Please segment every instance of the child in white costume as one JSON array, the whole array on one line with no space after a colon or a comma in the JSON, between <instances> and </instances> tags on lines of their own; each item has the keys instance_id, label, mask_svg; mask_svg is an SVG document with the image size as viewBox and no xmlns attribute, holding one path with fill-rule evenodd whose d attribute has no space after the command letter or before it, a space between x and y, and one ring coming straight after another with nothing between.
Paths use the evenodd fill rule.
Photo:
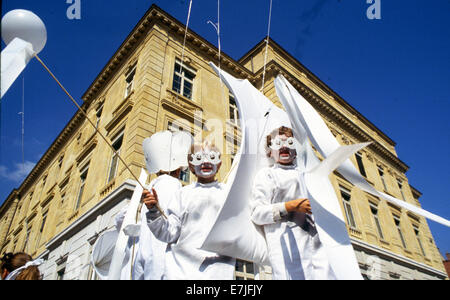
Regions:
<instances>
[{"instance_id":1,"label":"child in white costume","mask_svg":"<svg viewBox=\"0 0 450 300\"><path fill-rule=\"evenodd\" d=\"M307 192L304 181L303 176L296 164L296 157L295 142L291 129L282 126L267 137L267 153L275 162L275 166L261 169L255 177L252 191L251 208L251 214L252 220L255 224L263 226L269 251L269 258L273 271L273 280L286 280L290 279L299 280L317 280L336 279L327 260L326 254L320 241L317 232L311 213L311 208L307 196Z\"/></svg>"},{"instance_id":2,"label":"child in white costume","mask_svg":"<svg viewBox=\"0 0 450 300\"><path fill-rule=\"evenodd\" d=\"M234 276L235 259L219 255L215 253L198 249L211 228L222 204L225 199L224 185L216 181L215 177L221 165L220 152L214 147L205 143L201 146L193 146L189 158L189 169L198 177L198 182L192 184L181 189L181 192L176 195L169 205L168 211L168 219L164 219L153 206L158 202L159 196L157 192L145 195L144 203L150 208L147 214L148 226L155 236L162 241L168 243L166 259L165 279L172 280L232 280Z\"/></svg>"},{"instance_id":3,"label":"child in white costume","mask_svg":"<svg viewBox=\"0 0 450 300\"><path fill-rule=\"evenodd\" d=\"M192 143L192 138L189 133L181 132L173 133L169 131L165 131L156 133L144 141L143 148L148 172L151 174L157 174L158 177L151 182L146 189L158 191L159 197L159 206L162 211L166 211L169 206L169 201L180 192L182 186L179 180L181 169L188 166L187 159L187 155ZM122 224L128 209L126 206L116 217L116 227L119 231L120 227L129 236L124 265L121 272L121 279L130 279L131 275L133 280L162 280L165 268L165 255L167 244L157 239L148 228L147 223L147 215L148 211L147 207L143 206L138 224L133 224L127 228L122 228ZM131 267L132 259L133 247L135 252L133 258L134 258L133 267Z\"/></svg>"},{"instance_id":4,"label":"child in white costume","mask_svg":"<svg viewBox=\"0 0 450 300\"><path fill-rule=\"evenodd\" d=\"M155 238L147 226L147 219L146 215L148 210L144 205L140 217L141 219L139 223L140 227L139 235L135 240L131 237L128 242L127 251L129 254L126 260L127 262L122 269L121 275L121 279L130 279L131 259L133 244L135 249L134 263L132 276L132 280L160 280L163 278L164 268L165 252L167 244ZM180 192L182 185L178 179L179 169L170 175L164 174L156 178L148 185L148 189L155 189L160 197L159 205L164 212L167 209L169 200L176 194ZM116 228L121 228L128 206L126 206L115 218L116 224Z\"/></svg>"}]
</instances>

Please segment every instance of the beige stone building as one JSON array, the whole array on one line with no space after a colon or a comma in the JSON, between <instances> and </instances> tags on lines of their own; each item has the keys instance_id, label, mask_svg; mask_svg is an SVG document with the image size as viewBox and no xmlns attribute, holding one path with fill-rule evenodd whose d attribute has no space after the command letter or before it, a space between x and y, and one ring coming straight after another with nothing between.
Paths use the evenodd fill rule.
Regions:
<instances>
[{"instance_id":1,"label":"beige stone building","mask_svg":"<svg viewBox=\"0 0 450 300\"><path fill-rule=\"evenodd\" d=\"M183 63L181 65L184 25L155 5L143 17L84 94L82 108L119 153L137 177L145 166L142 145L143 140L157 131L184 129L198 136L215 126L224 128L223 134L215 138L227 149L219 178L224 178L230 168L239 139L238 114L233 98L221 84L217 76L208 65L209 61L217 62L219 57L218 49L193 31L188 31ZM129 200L136 184L129 172L78 111L66 126L21 185L10 194L0 209L0 253L23 251L45 259L44 272L45 279L95 279L89 260L92 246L99 234L114 227L114 216ZM425 219L370 195L356 188L337 173L331 179L338 195L362 273L366 279L443 279L447 276L439 253ZM270 39L267 69L263 90L266 96L279 105L274 86L275 76L282 73L320 113L340 143L345 144L374 141L372 145L356 155L353 160L363 176L379 190L418 206L421 193L410 185L405 174L409 167L397 157L394 142L274 41ZM265 41L261 41L238 61L222 53L221 67L235 77L247 79L259 89L262 84ZM239 262L236 268L236 279L254 279L256 270L251 263ZM263 268L260 273L260 279L270 279L270 268ZM194 177L183 173L183 179L186 184Z\"/></svg>"}]
</instances>

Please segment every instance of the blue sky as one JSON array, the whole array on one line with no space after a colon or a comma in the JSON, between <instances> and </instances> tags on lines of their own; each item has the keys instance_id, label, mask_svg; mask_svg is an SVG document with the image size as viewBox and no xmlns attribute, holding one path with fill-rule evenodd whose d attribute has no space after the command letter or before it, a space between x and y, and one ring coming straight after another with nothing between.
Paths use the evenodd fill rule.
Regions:
<instances>
[{"instance_id":1,"label":"blue sky","mask_svg":"<svg viewBox=\"0 0 450 300\"><path fill-rule=\"evenodd\" d=\"M273 9L271 37L398 144L396 148L400 159L411 167L407 173L410 183L424 194L421 200L423 208L449 219L450 172L450 121L450 17L450 0L416 1L399 0L393 1L381 0L381 20L369 20L366 16L366 0L343 1L339 0L273 0ZM153 2L185 24L189 0L158 1L144 0L123 1L119 0L81 0L81 20L68 20L66 0L39 1L31 0L3 0L2 5L2 16L11 10L19 8L31 10L41 17L47 26L48 42L40 56L78 100ZM0 152L0 203L4 201L13 188L17 187L77 110L36 61L32 61L2 100ZM238 59L266 36L270 0L222 1L221 5L222 49L233 58ZM190 28L217 46L214 28L206 22L217 20L217 0L194 0ZM429 225L441 253L450 252L450 229L430 221ZM25 80L25 168L22 164L21 127L22 81Z\"/></svg>"}]
</instances>

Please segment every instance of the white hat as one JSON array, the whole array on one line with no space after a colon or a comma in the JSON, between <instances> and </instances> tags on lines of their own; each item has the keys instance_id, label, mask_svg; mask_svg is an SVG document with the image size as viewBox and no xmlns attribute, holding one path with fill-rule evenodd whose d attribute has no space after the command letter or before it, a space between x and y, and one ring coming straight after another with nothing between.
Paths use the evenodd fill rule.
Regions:
<instances>
[{"instance_id":1,"label":"white hat","mask_svg":"<svg viewBox=\"0 0 450 300\"><path fill-rule=\"evenodd\" d=\"M177 132L163 131L154 134L149 138L145 139L143 143L143 147L146 163L147 170L151 174L157 173L161 171L170 172L178 169L181 167L187 167L188 165L187 156L193 141L192 136L188 133L183 131Z\"/></svg>"}]
</instances>

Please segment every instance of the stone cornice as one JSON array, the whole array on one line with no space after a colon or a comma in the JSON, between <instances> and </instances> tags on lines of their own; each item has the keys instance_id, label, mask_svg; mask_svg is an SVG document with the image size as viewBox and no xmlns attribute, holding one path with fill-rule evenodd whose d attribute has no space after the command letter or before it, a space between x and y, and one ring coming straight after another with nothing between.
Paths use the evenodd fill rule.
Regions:
<instances>
[{"instance_id":1,"label":"stone cornice","mask_svg":"<svg viewBox=\"0 0 450 300\"><path fill-rule=\"evenodd\" d=\"M422 195L422 193L418 190L417 189L410 185L409 185L414 197L417 199L419 199Z\"/></svg>"},{"instance_id":2,"label":"stone cornice","mask_svg":"<svg viewBox=\"0 0 450 300\"><path fill-rule=\"evenodd\" d=\"M150 8L137 24L100 73L82 97L86 101L90 101L96 97L99 93L113 77L117 71L123 64L129 56L138 47L152 27L157 23L166 26L170 32L174 33L179 36L184 38L185 29L185 25L172 16L161 9L157 5L153 4ZM186 38L186 42L191 44L212 58L218 60L219 56L219 50L212 44L190 29L189 28ZM226 54L222 52L221 57L222 68L226 69L241 77L250 78L253 74L240 64Z\"/></svg>"},{"instance_id":3,"label":"stone cornice","mask_svg":"<svg viewBox=\"0 0 450 300\"><path fill-rule=\"evenodd\" d=\"M282 74L314 107L332 119L336 120L336 123L347 130L361 142L373 141L369 148L397 168L400 172L405 173L408 171L409 167L390 151L379 143L366 132L340 112L298 79L293 76L286 70L276 62L272 60L267 65L266 70L269 75L272 71L274 74Z\"/></svg>"}]
</instances>

